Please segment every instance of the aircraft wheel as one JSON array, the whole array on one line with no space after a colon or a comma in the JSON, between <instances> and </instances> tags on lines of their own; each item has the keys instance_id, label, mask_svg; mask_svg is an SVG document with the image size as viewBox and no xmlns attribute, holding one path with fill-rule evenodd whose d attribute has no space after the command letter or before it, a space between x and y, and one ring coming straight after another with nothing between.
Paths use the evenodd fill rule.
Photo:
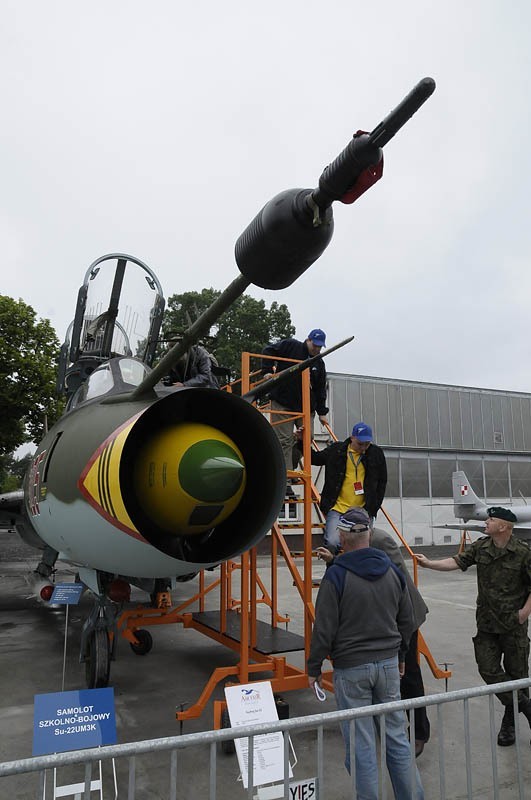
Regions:
<instances>
[{"instance_id":1,"label":"aircraft wheel","mask_svg":"<svg viewBox=\"0 0 531 800\"><path fill-rule=\"evenodd\" d=\"M234 754L236 750L234 740L226 740L221 742L221 750L223 754L230 755ZM223 709L221 717L221 728L229 728L231 727L229 714L227 709Z\"/></svg>"},{"instance_id":2,"label":"aircraft wheel","mask_svg":"<svg viewBox=\"0 0 531 800\"><path fill-rule=\"evenodd\" d=\"M87 688L103 688L108 685L110 674L110 652L108 632L104 629L95 629L90 637L88 644L88 656L85 663L86 667L86 678Z\"/></svg>"},{"instance_id":3,"label":"aircraft wheel","mask_svg":"<svg viewBox=\"0 0 531 800\"><path fill-rule=\"evenodd\" d=\"M136 655L145 655L150 652L153 646L153 639L148 630L140 629L134 632L135 637L138 639L138 644L130 643L130 647Z\"/></svg>"}]
</instances>

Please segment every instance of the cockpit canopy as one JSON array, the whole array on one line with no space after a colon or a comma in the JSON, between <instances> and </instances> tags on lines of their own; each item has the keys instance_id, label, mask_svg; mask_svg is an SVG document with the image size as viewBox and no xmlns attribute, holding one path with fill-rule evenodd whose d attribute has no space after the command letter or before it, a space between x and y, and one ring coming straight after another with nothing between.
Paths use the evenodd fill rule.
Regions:
<instances>
[{"instance_id":1,"label":"cockpit canopy","mask_svg":"<svg viewBox=\"0 0 531 800\"><path fill-rule=\"evenodd\" d=\"M58 390L70 396L76 392L97 367L112 358L122 356L133 357L150 366L153 362L159 335L165 303L160 283L150 268L138 259L124 254L110 254L97 259L88 269L78 295L75 317L68 329L64 343L61 348L57 386Z\"/></svg>"},{"instance_id":2,"label":"cockpit canopy","mask_svg":"<svg viewBox=\"0 0 531 800\"><path fill-rule=\"evenodd\" d=\"M68 410L72 410L84 402L109 394L117 394L131 391L141 383L150 371L146 365L137 359L124 357L114 359L99 366L90 374L71 397L68 403Z\"/></svg>"}]
</instances>

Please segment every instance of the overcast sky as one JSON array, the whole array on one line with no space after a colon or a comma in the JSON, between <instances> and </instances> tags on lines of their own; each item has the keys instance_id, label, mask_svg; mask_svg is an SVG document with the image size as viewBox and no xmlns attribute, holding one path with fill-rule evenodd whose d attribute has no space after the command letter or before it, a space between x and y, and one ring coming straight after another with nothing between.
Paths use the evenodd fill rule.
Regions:
<instances>
[{"instance_id":1,"label":"overcast sky","mask_svg":"<svg viewBox=\"0 0 531 800\"><path fill-rule=\"evenodd\" d=\"M252 296L287 303L300 339L313 327L323 327L330 345L354 333L356 340L326 361L331 371L531 392L531 340L530 99L529 95L531 7L527 0L463 0L365 3L352 0L310 0L151 1L3 0L0 33L2 124L0 128L0 196L1 294L21 298L52 323L62 341L73 314L77 290L90 263L105 252L127 252L145 261L158 275L166 295L211 286L222 290L237 274L234 241L266 201L285 188L314 187L323 168L343 149L356 129L371 130L424 75L434 77L438 89L385 150L384 178L351 207L335 203L336 234L324 255L291 288L277 292L248 289Z\"/></svg>"}]
</instances>

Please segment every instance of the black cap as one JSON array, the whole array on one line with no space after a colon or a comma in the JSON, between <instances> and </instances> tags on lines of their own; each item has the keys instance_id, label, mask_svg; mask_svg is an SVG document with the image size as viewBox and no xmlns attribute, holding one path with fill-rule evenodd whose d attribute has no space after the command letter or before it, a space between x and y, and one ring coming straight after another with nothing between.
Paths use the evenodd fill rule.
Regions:
<instances>
[{"instance_id":1,"label":"black cap","mask_svg":"<svg viewBox=\"0 0 531 800\"><path fill-rule=\"evenodd\" d=\"M487 515L492 518L501 519L513 523L517 523L517 518L513 512L508 509L501 507L491 507L487 509Z\"/></svg>"}]
</instances>

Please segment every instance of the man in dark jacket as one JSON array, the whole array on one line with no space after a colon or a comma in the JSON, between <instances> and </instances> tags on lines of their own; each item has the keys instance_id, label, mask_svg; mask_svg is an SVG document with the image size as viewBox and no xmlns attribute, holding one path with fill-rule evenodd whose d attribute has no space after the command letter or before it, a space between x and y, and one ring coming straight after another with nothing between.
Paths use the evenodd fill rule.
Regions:
<instances>
[{"instance_id":1,"label":"man in dark jacket","mask_svg":"<svg viewBox=\"0 0 531 800\"><path fill-rule=\"evenodd\" d=\"M304 361L319 354L326 341L326 334L320 329L312 329L304 342L291 338L267 345L262 351L263 355L273 357L262 360L262 373L266 379L300 361ZM272 412L302 412L302 382L300 374L288 379L270 391ZM310 398L312 417L316 411L321 422L325 422L329 410L326 404L326 369L322 360L317 360L310 368ZM294 418L284 420L285 415L278 413L273 415L274 429L282 447L287 469L293 469ZM289 360L275 360L276 358Z\"/></svg>"},{"instance_id":2,"label":"man in dark jacket","mask_svg":"<svg viewBox=\"0 0 531 800\"><path fill-rule=\"evenodd\" d=\"M315 606L315 621L307 667L310 687L321 683L322 662L328 657L332 660L335 698L340 710L358 708L380 703L392 702L400 699L400 674L403 674L405 653L415 626L411 602L405 579L384 552L369 546L369 524L352 524L342 517L339 522L342 553L326 571L320 586ZM395 797L399 800L423 799L424 795L418 771L411 761L411 754L405 727L405 715L401 710L386 713L386 760ZM379 797L375 728L372 716L356 720L355 731L356 790L359 797L375 800ZM341 725L346 749L345 767L350 771L350 725L346 721Z\"/></svg>"},{"instance_id":3,"label":"man in dark jacket","mask_svg":"<svg viewBox=\"0 0 531 800\"><path fill-rule=\"evenodd\" d=\"M321 497L320 508L326 516L324 543L334 555L338 551L339 541L337 530L338 520L350 507L364 507L371 519L375 519L384 499L387 480L387 469L385 456L382 449L372 442L373 434L371 427L362 421L353 426L351 436L342 442L336 442L321 451L312 450L311 460L313 465L325 465L325 476Z\"/></svg>"},{"instance_id":4,"label":"man in dark jacket","mask_svg":"<svg viewBox=\"0 0 531 800\"><path fill-rule=\"evenodd\" d=\"M165 384L169 386L184 387L219 388L218 382L212 372L212 364L211 357L205 348L200 345L193 345L179 360L175 366L171 369Z\"/></svg>"}]
</instances>

